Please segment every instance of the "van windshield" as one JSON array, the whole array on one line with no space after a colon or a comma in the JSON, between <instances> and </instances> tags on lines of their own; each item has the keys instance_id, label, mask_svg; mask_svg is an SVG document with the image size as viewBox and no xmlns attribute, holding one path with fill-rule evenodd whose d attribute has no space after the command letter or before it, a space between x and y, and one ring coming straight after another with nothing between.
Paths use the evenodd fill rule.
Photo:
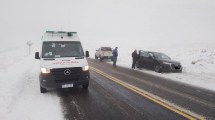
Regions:
<instances>
[{"instance_id":1,"label":"van windshield","mask_svg":"<svg viewBox=\"0 0 215 120\"><path fill-rule=\"evenodd\" d=\"M84 56L84 53L80 42L76 41L66 41L56 42L50 41L52 42L43 42L42 51L42 58L52 58L69 57L80 57Z\"/></svg>"}]
</instances>

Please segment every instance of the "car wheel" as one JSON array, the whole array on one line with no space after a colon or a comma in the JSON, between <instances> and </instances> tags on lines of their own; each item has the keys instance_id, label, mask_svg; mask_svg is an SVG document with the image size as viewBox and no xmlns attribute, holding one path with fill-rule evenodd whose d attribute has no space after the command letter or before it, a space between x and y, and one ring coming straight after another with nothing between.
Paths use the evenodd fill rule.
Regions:
<instances>
[{"instance_id":1,"label":"car wheel","mask_svg":"<svg viewBox=\"0 0 215 120\"><path fill-rule=\"evenodd\" d=\"M47 91L47 89L40 86L40 92L42 93L46 93Z\"/></svg>"},{"instance_id":2,"label":"car wheel","mask_svg":"<svg viewBox=\"0 0 215 120\"><path fill-rule=\"evenodd\" d=\"M95 54L95 59L99 59L98 58Z\"/></svg>"},{"instance_id":3,"label":"car wheel","mask_svg":"<svg viewBox=\"0 0 215 120\"><path fill-rule=\"evenodd\" d=\"M100 61L104 60L102 59L104 58L100 57Z\"/></svg>"},{"instance_id":4,"label":"car wheel","mask_svg":"<svg viewBox=\"0 0 215 120\"><path fill-rule=\"evenodd\" d=\"M154 68L155 72L161 73L162 71L162 66L158 64L154 65Z\"/></svg>"},{"instance_id":5,"label":"car wheel","mask_svg":"<svg viewBox=\"0 0 215 120\"><path fill-rule=\"evenodd\" d=\"M82 85L83 89L88 89L89 84L84 84L86 85Z\"/></svg>"}]
</instances>

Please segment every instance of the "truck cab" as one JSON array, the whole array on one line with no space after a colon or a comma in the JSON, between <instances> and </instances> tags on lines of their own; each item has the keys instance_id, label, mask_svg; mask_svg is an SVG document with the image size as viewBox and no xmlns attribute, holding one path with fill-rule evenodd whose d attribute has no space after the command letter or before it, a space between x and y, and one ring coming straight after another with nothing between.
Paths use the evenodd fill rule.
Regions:
<instances>
[{"instance_id":1,"label":"truck cab","mask_svg":"<svg viewBox=\"0 0 215 120\"><path fill-rule=\"evenodd\" d=\"M90 76L88 63L85 57L89 57L89 52L87 51L84 53L81 43L81 42L76 32L53 31L46 31L43 36L42 38L41 51L35 53L35 59L39 59L40 61L40 72L39 76L40 86L40 92L42 93L46 93L48 89L57 88L68 88L81 85L84 89L87 89L89 85Z\"/></svg>"}]
</instances>

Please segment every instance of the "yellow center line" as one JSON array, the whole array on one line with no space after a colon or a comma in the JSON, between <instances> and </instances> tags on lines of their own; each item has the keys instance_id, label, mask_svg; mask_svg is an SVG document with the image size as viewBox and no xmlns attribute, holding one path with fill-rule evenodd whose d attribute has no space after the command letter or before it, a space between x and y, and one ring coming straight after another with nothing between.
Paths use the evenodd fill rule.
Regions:
<instances>
[{"instance_id":1,"label":"yellow center line","mask_svg":"<svg viewBox=\"0 0 215 120\"><path fill-rule=\"evenodd\" d=\"M90 67L90 69L96 72L109 79L110 80L111 80L117 83L134 92L141 95L142 96L162 106L182 116L188 119L193 120L199 119L200 120L205 120L206 118L202 116L185 109L186 108L183 108L172 103L157 96L152 94L137 87L122 81L123 80L120 80L101 71L93 67Z\"/></svg>"}]
</instances>

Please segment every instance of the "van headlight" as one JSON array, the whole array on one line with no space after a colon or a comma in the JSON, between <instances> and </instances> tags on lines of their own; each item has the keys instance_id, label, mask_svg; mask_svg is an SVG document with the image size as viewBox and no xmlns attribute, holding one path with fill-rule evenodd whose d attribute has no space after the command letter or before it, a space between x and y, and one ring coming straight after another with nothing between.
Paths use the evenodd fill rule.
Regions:
<instances>
[{"instance_id":1,"label":"van headlight","mask_svg":"<svg viewBox=\"0 0 215 120\"><path fill-rule=\"evenodd\" d=\"M85 71L89 70L89 66L88 65L83 67L82 66L82 70Z\"/></svg>"},{"instance_id":2,"label":"van headlight","mask_svg":"<svg viewBox=\"0 0 215 120\"><path fill-rule=\"evenodd\" d=\"M50 69L46 68L41 68L41 72L44 73L50 73Z\"/></svg>"}]
</instances>

